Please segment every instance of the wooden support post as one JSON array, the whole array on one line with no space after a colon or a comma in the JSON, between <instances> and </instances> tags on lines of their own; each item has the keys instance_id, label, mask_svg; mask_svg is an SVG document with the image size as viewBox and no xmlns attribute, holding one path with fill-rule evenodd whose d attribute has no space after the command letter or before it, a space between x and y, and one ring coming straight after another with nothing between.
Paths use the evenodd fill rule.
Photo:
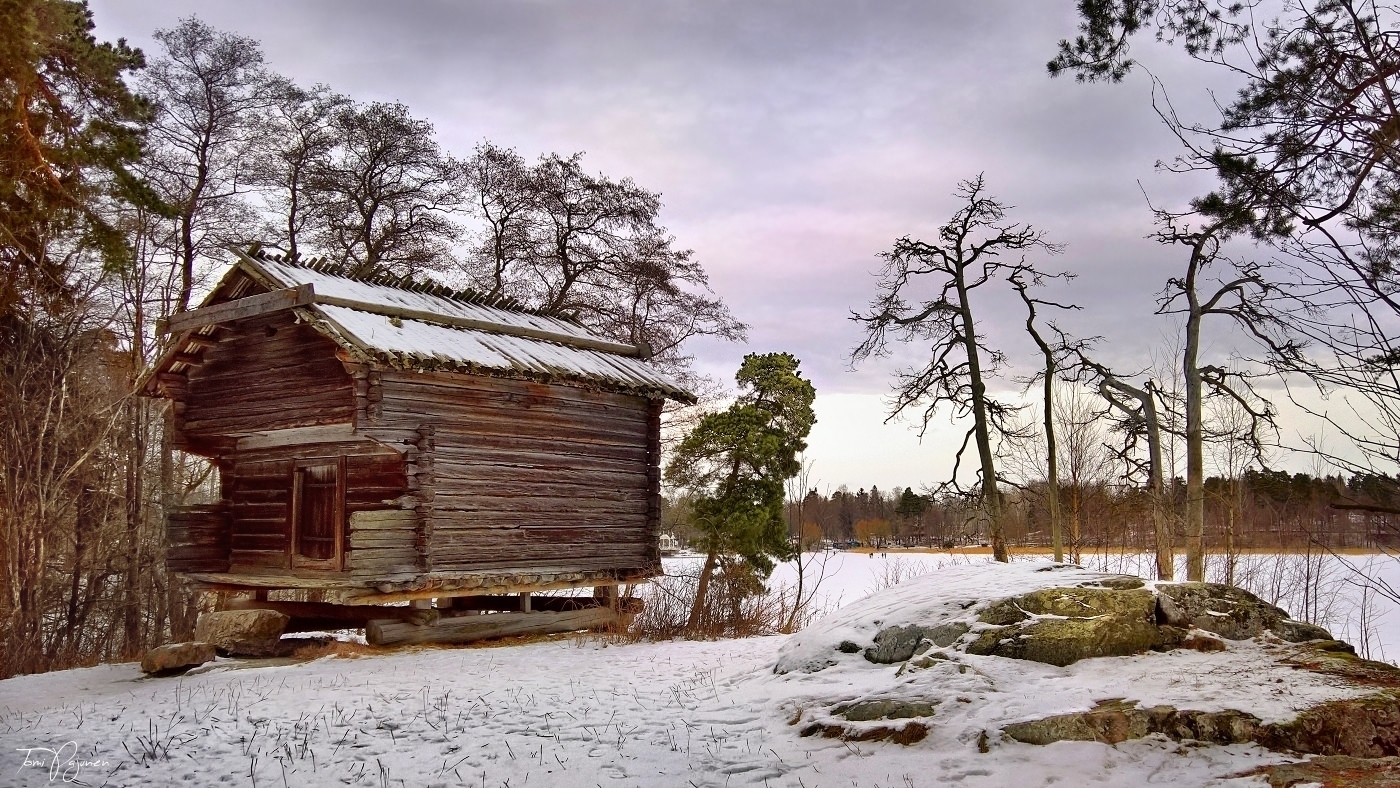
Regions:
<instances>
[{"instance_id":1,"label":"wooden support post","mask_svg":"<svg viewBox=\"0 0 1400 788\"><path fill-rule=\"evenodd\" d=\"M618 606L618 588L614 585L609 585L605 586L594 586L593 597L600 601L600 605L606 606L611 610L616 611Z\"/></svg>"},{"instance_id":2,"label":"wooden support post","mask_svg":"<svg viewBox=\"0 0 1400 788\"><path fill-rule=\"evenodd\" d=\"M259 589L254 591L253 598L255 601L262 602L268 601L268 589Z\"/></svg>"},{"instance_id":3,"label":"wooden support post","mask_svg":"<svg viewBox=\"0 0 1400 788\"><path fill-rule=\"evenodd\" d=\"M531 612L531 594L527 592L519 594L519 611L525 613Z\"/></svg>"}]
</instances>

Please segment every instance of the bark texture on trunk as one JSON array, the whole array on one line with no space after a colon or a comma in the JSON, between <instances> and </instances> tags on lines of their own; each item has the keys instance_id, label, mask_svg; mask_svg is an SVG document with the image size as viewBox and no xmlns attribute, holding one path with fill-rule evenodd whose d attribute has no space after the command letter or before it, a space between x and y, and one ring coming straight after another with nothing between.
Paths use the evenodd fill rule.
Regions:
<instances>
[{"instance_id":1,"label":"bark texture on trunk","mask_svg":"<svg viewBox=\"0 0 1400 788\"><path fill-rule=\"evenodd\" d=\"M718 552L712 547L706 557L697 585L696 594L686 627L692 633L698 631L703 622L709 587L717 562Z\"/></svg>"}]
</instances>

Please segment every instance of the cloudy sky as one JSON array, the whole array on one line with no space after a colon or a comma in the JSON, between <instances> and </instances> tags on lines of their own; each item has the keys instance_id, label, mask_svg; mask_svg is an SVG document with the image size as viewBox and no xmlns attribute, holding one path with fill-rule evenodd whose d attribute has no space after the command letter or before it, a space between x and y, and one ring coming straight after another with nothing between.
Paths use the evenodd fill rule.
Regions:
<instances>
[{"instance_id":1,"label":"cloudy sky","mask_svg":"<svg viewBox=\"0 0 1400 788\"><path fill-rule=\"evenodd\" d=\"M984 171L991 192L1016 208L1011 217L1041 227L1067 250L1042 264L1079 275L1059 296L1085 307L1059 321L1080 336L1102 336L1101 357L1126 369L1144 367L1175 333L1171 318L1153 316L1154 297L1181 257L1146 240L1152 220L1143 191L1161 206L1180 207L1199 185L1153 167L1176 153L1176 143L1153 114L1150 84L1142 73L1120 85L1082 85L1044 72L1056 41L1076 31L1073 0L918 0L907 2L716 0L448 0L386 3L363 0L208 2L92 0L99 38L123 37L153 53L150 33L194 13L212 25L260 40L270 67L304 84L323 83L358 100L402 101L433 123L445 148L464 155L482 138L516 148L529 159L546 152L586 151L585 166L664 193L663 222L707 266L714 288L752 328L747 346L713 343L693 347L703 371L729 379L744 352L784 350L797 354L818 389L818 424L809 442L814 481L825 487L932 485L946 476L961 431L938 419L921 443L906 422L884 423L891 370L927 356L914 346L852 370L848 358L860 332L847 316L872 298L879 253L904 234L929 237L957 205L950 195L958 181ZM1138 54L1166 85L1182 114L1210 119L1205 71L1159 47L1142 46ZM1028 371L1034 360L1014 303L993 298L983 306L982 329Z\"/></svg>"}]
</instances>

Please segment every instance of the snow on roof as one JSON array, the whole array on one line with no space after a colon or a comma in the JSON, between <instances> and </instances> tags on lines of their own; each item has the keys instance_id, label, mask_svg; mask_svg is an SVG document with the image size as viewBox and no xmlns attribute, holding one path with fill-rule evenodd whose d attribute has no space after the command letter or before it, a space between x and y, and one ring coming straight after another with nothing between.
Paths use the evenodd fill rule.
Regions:
<instances>
[{"instance_id":1,"label":"snow on roof","mask_svg":"<svg viewBox=\"0 0 1400 788\"><path fill-rule=\"evenodd\" d=\"M447 326L416 320L395 320L391 317L340 306L318 305L317 309L334 325L359 344L389 356L436 360L451 365L571 378L601 380L632 390L653 390L688 399L691 395L644 360L591 349L576 348L536 339Z\"/></svg>"},{"instance_id":2,"label":"snow on roof","mask_svg":"<svg viewBox=\"0 0 1400 788\"><path fill-rule=\"evenodd\" d=\"M631 392L660 393L686 402L695 399L686 389L643 359L630 346L610 341L566 320L470 302L448 296L363 281L275 259L238 254L242 264L273 286L287 288L310 284L315 293L315 310L352 346L369 354L413 366L415 362L479 372L495 371L535 378L598 383ZM412 318L383 313L403 309L415 314ZM444 324L417 317L423 313L444 318Z\"/></svg>"},{"instance_id":3,"label":"snow on roof","mask_svg":"<svg viewBox=\"0 0 1400 788\"><path fill-rule=\"evenodd\" d=\"M285 288L310 283L317 295L435 313L447 317L456 317L496 324L505 329L513 327L531 329L584 339L602 340L584 328L566 320L465 302L444 296L366 282L272 259L253 259L241 256L245 263L250 263Z\"/></svg>"}]
</instances>

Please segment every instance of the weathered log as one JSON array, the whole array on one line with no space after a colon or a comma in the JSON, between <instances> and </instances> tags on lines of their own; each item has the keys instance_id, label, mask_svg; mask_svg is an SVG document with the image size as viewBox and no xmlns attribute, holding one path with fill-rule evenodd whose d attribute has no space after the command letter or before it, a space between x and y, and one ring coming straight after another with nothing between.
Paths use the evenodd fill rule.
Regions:
<instances>
[{"instance_id":1,"label":"weathered log","mask_svg":"<svg viewBox=\"0 0 1400 788\"><path fill-rule=\"evenodd\" d=\"M307 285L254 295L232 301L187 311L168 318L162 326L163 333L175 333L212 324L248 318L286 310L311 303L314 296L312 285Z\"/></svg>"},{"instance_id":2,"label":"weathered log","mask_svg":"<svg viewBox=\"0 0 1400 788\"><path fill-rule=\"evenodd\" d=\"M591 596L552 596L530 595L530 610L537 612L560 612L599 607L611 607L610 600ZM521 595L480 595L452 598L452 610L460 610L521 612ZM643 600L633 597L621 601L621 611L628 613L639 613L643 608Z\"/></svg>"},{"instance_id":3,"label":"weathered log","mask_svg":"<svg viewBox=\"0 0 1400 788\"><path fill-rule=\"evenodd\" d=\"M470 615L440 618L437 623L429 626L419 626L392 619L372 619L366 627L366 640L373 645L424 643L467 643L482 640L517 635L561 633L603 627L618 620L618 614L605 607L593 607L573 611L555 612L504 613L488 615Z\"/></svg>"},{"instance_id":4,"label":"weathered log","mask_svg":"<svg viewBox=\"0 0 1400 788\"><path fill-rule=\"evenodd\" d=\"M232 599L227 605L227 609L238 610L268 609L282 613L291 619L286 631L300 632L330 629L363 628L371 619L404 621L417 625L431 625L441 617L438 610L406 607L374 607L341 605L330 603L275 601L263 601L252 599Z\"/></svg>"},{"instance_id":5,"label":"weathered log","mask_svg":"<svg viewBox=\"0 0 1400 788\"><path fill-rule=\"evenodd\" d=\"M410 510L394 509L380 509L355 512L350 515L349 522L352 535L360 531L407 529L412 529L417 518L416 513Z\"/></svg>"},{"instance_id":6,"label":"weathered log","mask_svg":"<svg viewBox=\"0 0 1400 788\"><path fill-rule=\"evenodd\" d=\"M310 444L343 442L355 440L353 425L348 421L344 423L300 428L294 428L258 433L238 440L237 447L239 452L286 447L299 447Z\"/></svg>"},{"instance_id":7,"label":"weathered log","mask_svg":"<svg viewBox=\"0 0 1400 788\"><path fill-rule=\"evenodd\" d=\"M228 508L222 505L173 508L169 513L165 538L167 567L174 572L206 571L225 571L229 568L230 548Z\"/></svg>"},{"instance_id":8,"label":"weathered log","mask_svg":"<svg viewBox=\"0 0 1400 788\"><path fill-rule=\"evenodd\" d=\"M217 346L220 340L216 337L195 333L184 338L183 343L187 346L193 346L200 349Z\"/></svg>"}]
</instances>

